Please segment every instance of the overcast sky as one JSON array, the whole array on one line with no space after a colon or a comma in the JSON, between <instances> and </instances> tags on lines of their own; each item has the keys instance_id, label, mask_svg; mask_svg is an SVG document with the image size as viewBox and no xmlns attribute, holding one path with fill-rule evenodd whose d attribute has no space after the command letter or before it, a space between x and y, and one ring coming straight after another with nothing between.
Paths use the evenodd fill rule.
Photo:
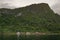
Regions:
<instances>
[{"instance_id":1,"label":"overcast sky","mask_svg":"<svg viewBox=\"0 0 60 40\"><path fill-rule=\"evenodd\" d=\"M37 3L43 3L41 2L45 3L48 3L49 5L55 12L60 13L60 0L0 0L0 8L14 8L21 7L32 4Z\"/></svg>"}]
</instances>

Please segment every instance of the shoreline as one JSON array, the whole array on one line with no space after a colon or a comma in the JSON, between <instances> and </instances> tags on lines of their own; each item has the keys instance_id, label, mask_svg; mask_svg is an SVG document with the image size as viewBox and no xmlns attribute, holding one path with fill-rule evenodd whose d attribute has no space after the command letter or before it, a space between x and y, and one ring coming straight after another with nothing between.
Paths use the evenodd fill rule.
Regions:
<instances>
[{"instance_id":1,"label":"shoreline","mask_svg":"<svg viewBox=\"0 0 60 40\"><path fill-rule=\"evenodd\" d=\"M53 33L45 32L47 33L43 32L18 32L20 33L16 32L5 32L1 33L0 31L0 36L1 34L6 35L60 35L60 33Z\"/></svg>"}]
</instances>

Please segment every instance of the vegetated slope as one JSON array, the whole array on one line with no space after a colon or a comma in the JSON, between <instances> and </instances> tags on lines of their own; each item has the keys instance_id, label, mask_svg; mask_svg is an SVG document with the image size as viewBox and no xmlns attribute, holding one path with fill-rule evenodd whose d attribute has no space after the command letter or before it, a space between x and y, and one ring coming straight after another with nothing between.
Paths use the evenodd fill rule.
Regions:
<instances>
[{"instance_id":1,"label":"vegetated slope","mask_svg":"<svg viewBox=\"0 0 60 40\"><path fill-rule=\"evenodd\" d=\"M52 9L50 8L48 4L44 3L39 3L41 4L32 4L32 5L20 8L12 9L4 9L6 8L0 9L0 30L5 32L12 31L16 31L14 32L18 31L27 32L27 31L32 32L37 32L35 31L40 32L59 32L60 30L60 15L54 13Z\"/></svg>"}]
</instances>

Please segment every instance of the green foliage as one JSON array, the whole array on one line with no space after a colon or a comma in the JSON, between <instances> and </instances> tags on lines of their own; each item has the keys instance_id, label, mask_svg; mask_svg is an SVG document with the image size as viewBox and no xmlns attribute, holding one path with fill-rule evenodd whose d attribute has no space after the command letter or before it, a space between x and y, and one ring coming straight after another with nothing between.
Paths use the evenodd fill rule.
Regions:
<instances>
[{"instance_id":1,"label":"green foliage","mask_svg":"<svg viewBox=\"0 0 60 40\"><path fill-rule=\"evenodd\" d=\"M40 32L59 32L60 30L60 15L54 13L48 5L49 4L40 3L42 4L35 4L25 7L14 9L0 9L0 31L8 32L9 31L15 32L18 31L27 32L25 31L33 32L37 32L35 31ZM1 29L2 29L2 30L1 31Z\"/></svg>"}]
</instances>

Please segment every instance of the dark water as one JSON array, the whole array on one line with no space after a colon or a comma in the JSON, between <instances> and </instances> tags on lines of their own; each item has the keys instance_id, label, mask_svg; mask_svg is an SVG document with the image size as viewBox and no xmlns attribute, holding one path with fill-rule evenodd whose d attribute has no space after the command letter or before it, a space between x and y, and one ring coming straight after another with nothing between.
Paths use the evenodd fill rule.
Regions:
<instances>
[{"instance_id":1,"label":"dark water","mask_svg":"<svg viewBox=\"0 0 60 40\"><path fill-rule=\"evenodd\" d=\"M60 35L37 35L39 36L35 35L31 35L29 36L23 35L19 36L19 37L18 39L17 35L7 35L9 36L4 35L6 36L0 35L0 40L60 40Z\"/></svg>"}]
</instances>

